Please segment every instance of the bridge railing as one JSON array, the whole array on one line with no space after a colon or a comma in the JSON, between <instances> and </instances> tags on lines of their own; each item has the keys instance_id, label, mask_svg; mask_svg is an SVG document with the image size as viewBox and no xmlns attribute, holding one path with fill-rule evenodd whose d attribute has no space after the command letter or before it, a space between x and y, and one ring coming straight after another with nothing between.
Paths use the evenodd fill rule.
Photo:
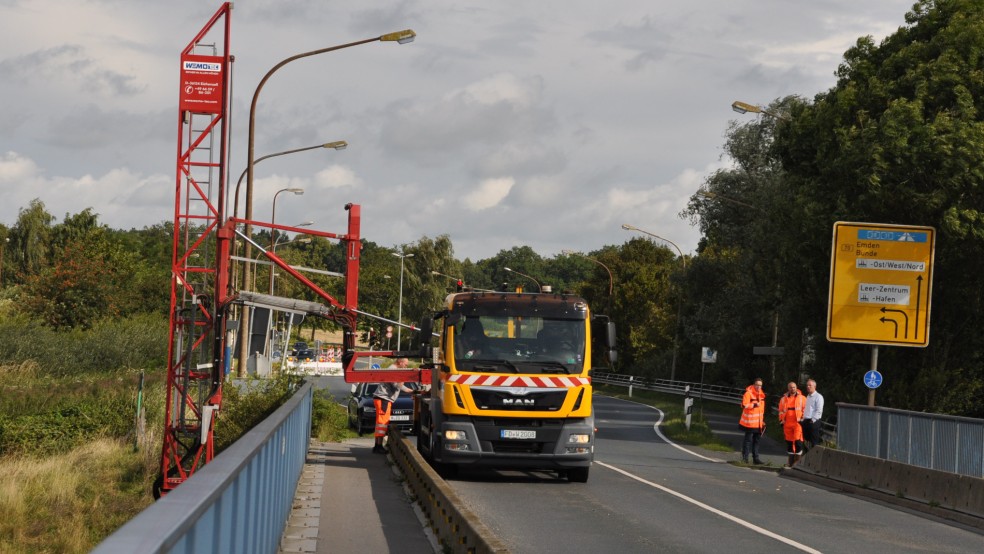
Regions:
<instances>
[{"instance_id":1,"label":"bridge railing","mask_svg":"<svg viewBox=\"0 0 984 554\"><path fill-rule=\"evenodd\" d=\"M873 407L842 403L838 403L839 438L838 447L845 451L926 468L975 477L984 477L984 420L964 417L908 411L883 407Z\"/></svg>"},{"instance_id":2,"label":"bridge railing","mask_svg":"<svg viewBox=\"0 0 984 554\"><path fill-rule=\"evenodd\" d=\"M296 487L304 465L309 442L312 410L312 385L306 382L281 407L166 496L143 511L97 546L92 552L99 554L134 553L268 553L277 551L291 509Z\"/></svg>"}]
</instances>

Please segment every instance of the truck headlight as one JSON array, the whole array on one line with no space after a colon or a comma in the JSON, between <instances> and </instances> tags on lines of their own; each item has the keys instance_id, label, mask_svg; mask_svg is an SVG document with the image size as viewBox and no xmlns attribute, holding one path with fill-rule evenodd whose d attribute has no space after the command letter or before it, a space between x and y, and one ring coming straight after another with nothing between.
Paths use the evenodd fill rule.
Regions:
<instances>
[{"instance_id":1,"label":"truck headlight","mask_svg":"<svg viewBox=\"0 0 984 554\"><path fill-rule=\"evenodd\" d=\"M568 441L569 443L580 444L586 444L590 442L590 434L571 434Z\"/></svg>"},{"instance_id":2,"label":"truck headlight","mask_svg":"<svg viewBox=\"0 0 984 554\"><path fill-rule=\"evenodd\" d=\"M467 440L467 432L460 430L455 430L444 430L444 436L445 440Z\"/></svg>"}]
</instances>

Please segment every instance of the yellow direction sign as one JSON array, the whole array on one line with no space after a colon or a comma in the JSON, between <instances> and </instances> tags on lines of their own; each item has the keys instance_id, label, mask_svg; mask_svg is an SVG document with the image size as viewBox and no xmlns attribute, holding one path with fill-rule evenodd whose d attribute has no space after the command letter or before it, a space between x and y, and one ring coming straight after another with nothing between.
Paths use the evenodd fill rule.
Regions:
<instances>
[{"instance_id":1,"label":"yellow direction sign","mask_svg":"<svg viewBox=\"0 0 984 554\"><path fill-rule=\"evenodd\" d=\"M935 249L935 228L929 227L863 223L835 222L833 232L827 326L828 341L920 347L928 346L932 282L932 267Z\"/></svg>"}]
</instances>

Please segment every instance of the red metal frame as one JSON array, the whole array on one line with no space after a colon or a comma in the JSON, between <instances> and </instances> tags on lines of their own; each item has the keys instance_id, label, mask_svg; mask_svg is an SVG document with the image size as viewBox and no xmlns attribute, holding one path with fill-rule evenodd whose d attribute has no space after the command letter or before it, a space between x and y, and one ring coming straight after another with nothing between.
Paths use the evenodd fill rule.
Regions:
<instances>
[{"instance_id":1,"label":"red metal frame","mask_svg":"<svg viewBox=\"0 0 984 554\"><path fill-rule=\"evenodd\" d=\"M239 302L230 282L231 254L239 224L337 239L346 247L345 300L341 303L270 251L259 247L269 261L302 283L328 303L328 313L318 313L344 327L343 349L349 362L345 368L345 381L429 381L430 370L354 370L356 359L370 355L390 358L407 354L398 352L355 352L360 254L361 206L348 203L348 231L344 235L230 217L225 215L229 91L232 57L230 53L230 15L233 3L225 2L182 53L183 61L222 19L224 30L221 56L194 56L193 61L222 60L221 106L215 106L213 84L220 79L204 82L202 112L182 109L197 105L191 87L201 84L192 77L183 79L179 107L171 288L171 303L164 433L161 460L161 477L155 485L155 497L168 493L187 479L214 457L214 422L222 401L222 382L228 370L227 318L231 307ZM217 134L219 143L218 155L214 157L212 148ZM203 151L210 153L208 160L200 160ZM196 129L197 120L208 120ZM213 191L213 177L219 177Z\"/></svg>"},{"instance_id":2,"label":"red metal frame","mask_svg":"<svg viewBox=\"0 0 984 554\"><path fill-rule=\"evenodd\" d=\"M217 231L224 217L227 146L230 66L232 62L230 50L230 24L232 4L226 1L182 52L182 59L190 55L199 44L221 21L222 39L215 41L214 50L221 50L222 77L221 106L202 113L179 109L175 194L168 359L164 432L161 461L161 478L155 487L155 495L164 494L180 484L213 456L213 415L221 403L223 359L221 349L225 328L225 319L219 307L223 305L228 277L228 242L219 240ZM217 154L213 146L217 137L219 146ZM217 177L217 187L211 186Z\"/></svg>"}]
</instances>

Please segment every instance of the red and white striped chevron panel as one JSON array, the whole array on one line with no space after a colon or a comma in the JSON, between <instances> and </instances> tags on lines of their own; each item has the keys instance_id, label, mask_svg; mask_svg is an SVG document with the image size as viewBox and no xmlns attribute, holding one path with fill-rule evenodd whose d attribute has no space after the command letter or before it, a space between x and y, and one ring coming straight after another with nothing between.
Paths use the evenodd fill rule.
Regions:
<instances>
[{"instance_id":1,"label":"red and white striped chevron panel","mask_svg":"<svg viewBox=\"0 0 984 554\"><path fill-rule=\"evenodd\" d=\"M590 379L585 377L555 376L526 376L504 375L476 375L452 374L447 377L447 381L463 385L506 387L551 388L568 388L590 384Z\"/></svg>"}]
</instances>

